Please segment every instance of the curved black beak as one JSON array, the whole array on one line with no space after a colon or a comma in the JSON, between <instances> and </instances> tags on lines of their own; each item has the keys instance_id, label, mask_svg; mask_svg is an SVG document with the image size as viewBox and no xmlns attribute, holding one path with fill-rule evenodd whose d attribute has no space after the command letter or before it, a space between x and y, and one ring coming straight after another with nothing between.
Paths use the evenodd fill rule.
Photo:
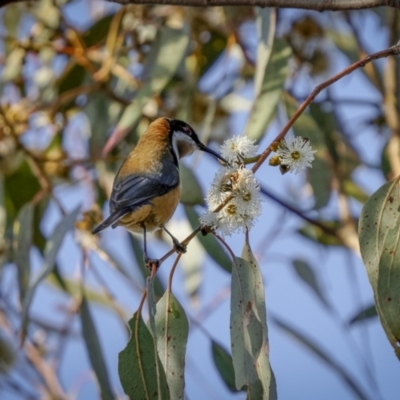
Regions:
<instances>
[{"instance_id":1,"label":"curved black beak","mask_svg":"<svg viewBox=\"0 0 400 400\"><path fill-rule=\"evenodd\" d=\"M208 153L227 164L229 163L216 152L206 146L200 142L196 144L200 150Z\"/></svg>"}]
</instances>

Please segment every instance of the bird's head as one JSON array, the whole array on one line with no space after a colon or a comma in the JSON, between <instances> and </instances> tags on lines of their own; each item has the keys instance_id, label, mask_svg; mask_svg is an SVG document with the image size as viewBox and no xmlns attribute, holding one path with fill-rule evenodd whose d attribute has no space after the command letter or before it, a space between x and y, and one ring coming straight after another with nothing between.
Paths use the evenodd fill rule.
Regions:
<instances>
[{"instance_id":1,"label":"bird's head","mask_svg":"<svg viewBox=\"0 0 400 400\"><path fill-rule=\"evenodd\" d=\"M219 159L225 163L227 163L227 161L221 157L218 153L209 148L202 143L200 141L196 133L191 126L184 122L180 120L174 119L167 119L170 125L170 132L173 150L178 158L182 158L193 153L196 150L200 150L208 153Z\"/></svg>"}]
</instances>

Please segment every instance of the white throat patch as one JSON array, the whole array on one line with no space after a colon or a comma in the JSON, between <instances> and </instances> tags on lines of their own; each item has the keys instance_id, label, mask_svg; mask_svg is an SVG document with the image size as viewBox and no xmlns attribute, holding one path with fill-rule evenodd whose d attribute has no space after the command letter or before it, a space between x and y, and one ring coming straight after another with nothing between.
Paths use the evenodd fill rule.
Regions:
<instances>
[{"instance_id":1,"label":"white throat patch","mask_svg":"<svg viewBox=\"0 0 400 400\"><path fill-rule=\"evenodd\" d=\"M190 138L187 134L180 131L174 131L172 135L172 144L173 150L177 156L178 158L182 158L193 153L194 151L198 149L198 147L194 141L194 140Z\"/></svg>"}]
</instances>

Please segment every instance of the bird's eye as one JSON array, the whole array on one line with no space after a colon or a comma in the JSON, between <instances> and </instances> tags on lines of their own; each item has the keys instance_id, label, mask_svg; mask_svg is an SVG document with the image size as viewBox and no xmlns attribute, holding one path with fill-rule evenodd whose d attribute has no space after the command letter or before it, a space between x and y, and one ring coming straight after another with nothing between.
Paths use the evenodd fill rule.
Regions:
<instances>
[{"instance_id":1,"label":"bird's eye","mask_svg":"<svg viewBox=\"0 0 400 400\"><path fill-rule=\"evenodd\" d=\"M184 126L183 129L186 134L191 135L191 130L188 126Z\"/></svg>"}]
</instances>

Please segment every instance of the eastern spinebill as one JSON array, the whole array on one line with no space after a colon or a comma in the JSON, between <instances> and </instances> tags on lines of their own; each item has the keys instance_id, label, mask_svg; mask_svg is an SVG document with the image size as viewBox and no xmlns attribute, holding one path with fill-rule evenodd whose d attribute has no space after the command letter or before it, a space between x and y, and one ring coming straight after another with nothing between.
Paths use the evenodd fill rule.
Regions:
<instances>
[{"instance_id":1,"label":"eastern spinebill","mask_svg":"<svg viewBox=\"0 0 400 400\"><path fill-rule=\"evenodd\" d=\"M211 154L225 163L227 163L219 154L202 144L194 130L186 123L180 120L165 118L158 118L150 124L148 128L121 166L115 178L109 204L111 215L95 228L92 233L95 234L110 226L114 228L121 225L131 232L143 232L144 238L144 259L147 266L154 264L158 265L158 260L149 259L147 254L146 237L146 232L162 228L172 239L177 252L186 252L185 247L163 226L172 216L180 200L180 180L178 160L191 154L197 149Z\"/></svg>"}]
</instances>

